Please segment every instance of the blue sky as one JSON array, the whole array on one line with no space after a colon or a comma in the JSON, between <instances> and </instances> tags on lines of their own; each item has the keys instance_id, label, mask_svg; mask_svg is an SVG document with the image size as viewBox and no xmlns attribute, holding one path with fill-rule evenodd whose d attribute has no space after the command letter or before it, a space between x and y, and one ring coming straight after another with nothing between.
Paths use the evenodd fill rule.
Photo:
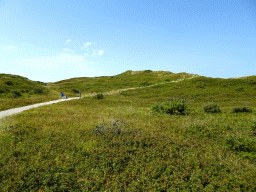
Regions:
<instances>
[{"instance_id":1,"label":"blue sky","mask_svg":"<svg viewBox=\"0 0 256 192\"><path fill-rule=\"evenodd\" d=\"M128 70L139 70L168 71L176 73L185 72L210 77L226 78L256 75L256 0L250 0L135 0L124 1L116 0L29 0L0 0L0 73L20 75L36 81L51 82L77 77L111 76L119 74Z\"/></svg>"}]
</instances>

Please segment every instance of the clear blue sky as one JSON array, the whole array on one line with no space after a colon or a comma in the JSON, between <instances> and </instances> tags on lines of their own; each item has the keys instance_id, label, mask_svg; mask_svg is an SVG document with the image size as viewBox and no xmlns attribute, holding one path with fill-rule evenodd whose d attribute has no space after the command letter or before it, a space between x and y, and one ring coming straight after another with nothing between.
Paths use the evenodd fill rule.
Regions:
<instances>
[{"instance_id":1,"label":"clear blue sky","mask_svg":"<svg viewBox=\"0 0 256 192\"><path fill-rule=\"evenodd\" d=\"M51 82L77 77L111 76L119 74L127 70L139 70L168 71L176 73L183 72L202 75L208 77L215 77L226 78L256 75L256 0L250 0L112 0L0 0L0 73L20 75L36 81Z\"/></svg>"}]
</instances>

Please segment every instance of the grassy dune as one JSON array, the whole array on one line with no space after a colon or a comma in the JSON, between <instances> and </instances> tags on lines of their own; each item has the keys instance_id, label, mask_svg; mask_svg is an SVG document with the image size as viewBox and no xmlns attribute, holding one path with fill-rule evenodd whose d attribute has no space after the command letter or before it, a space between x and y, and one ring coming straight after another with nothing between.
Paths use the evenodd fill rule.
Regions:
<instances>
[{"instance_id":1,"label":"grassy dune","mask_svg":"<svg viewBox=\"0 0 256 192\"><path fill-rule=\"evenodd\" d=\"M106 92L131 87L145 86L139 89L133 89L110 95L104 95L102 99L87 97L77 100L72 100L34 108L12 116L0 119L0 188L4 191L148 191L256 191L256 103L255 99L256 91L256 76L234 79L209 78L200 76L178 82L166 83L174 80L192 77L192 74L175 74L168 72L153 72L149 71L139 72L128 71L113 77L77 78L44 85L45 90L49 91L48 96L56 97L61 90L70 97L78 95L72 89L81 90L83 94L94 92ZM217 105L221 111L213 113L207 112L206 107ZM44 95L34 95L34 102L40 102ZM165 110L171 113L157 112L157 106L162 106L162 112ZM0 101L5 103L9 99L7 96ZM186 108L187 114L179 113ZM154 86L147 86L151 84L159 84ZM171 109L175 109L172 114Z\"/></svg>"},{"instance_id":2,"label":"grassy dune","mask_svg":"<svg viewBox=\"0 0 256 192\"><path fill-rule=\"evenodd\" d=\"M81 78L74 78L66 80L59 81L54 83L45 83L38 81L32 81L24 77L16 75L4 74L0 74L0 111L9 109L19 107L30 105L37 103L45 102L54 100L61 99L60 95L62 91L63 93L69 97L79 97L79 91L81 91L82 95L86 95L89 93L98 92L105 92L122 89L136 87L140 87L147 86L151 84L165 83L168 82L191 77L195 75L184 73L179 73L177 74L169 72L162 71L154 72L152 73L149 69L144 71L127 71L121 74L115 76L107 77L99 77L91 78L87 77Z\"/></svg>"}]
</instances>

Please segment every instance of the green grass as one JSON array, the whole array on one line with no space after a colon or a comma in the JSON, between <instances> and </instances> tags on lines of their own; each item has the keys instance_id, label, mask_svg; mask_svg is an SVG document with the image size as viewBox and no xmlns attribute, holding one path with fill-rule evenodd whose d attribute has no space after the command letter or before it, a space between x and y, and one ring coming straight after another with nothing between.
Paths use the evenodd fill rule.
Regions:
<instances>
[{"instance_id":1,"label":"green grass","mask_svg":"<svg viewBox=\"0 0 256 192\"><path fill-rule=\"evenodd\" d=\"M159 72L136 72L128 71L122 74L112 77L83 78L78 78L45 85L53 96L61 90L71 98L72 89L81 90L80 86L85 82L98 87L97 91L104 94L104 98L90 97L62 102L31 109L15 115L0 119L0 190L5 191L150 191L256 191L256 103L255 99L256 91L256 78L252 76L247 78L231 79L209 78L201 76L174 83L167 81L181 79L181 75ZM127 85L120 86L140 87L142 88L123 91L114 95L106 95L105 92L120 89L119 83L125 80L129 81ZM188 113L171 113L172 109L176 110L189 108ZM156 106L166 106L158 113L154 113ZM91 87L87 90L82 90L83 94L91 92L95 89ZM141 81L159 85L149 87ZM34 97L36 103L42 98L38 94L38 100ZM206 112L206 108L211 112Z\"/></svg>"}]
</instances>

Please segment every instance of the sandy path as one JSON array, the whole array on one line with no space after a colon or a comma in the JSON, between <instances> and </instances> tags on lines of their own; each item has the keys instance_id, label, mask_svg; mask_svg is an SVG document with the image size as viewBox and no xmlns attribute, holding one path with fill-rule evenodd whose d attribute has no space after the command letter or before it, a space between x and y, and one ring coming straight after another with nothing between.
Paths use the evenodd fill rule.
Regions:
<instances>
[{"instance_id":1,"label":"sandy path","mask_svg":"<svg viewBox=\"0 0 256 192\"><path fill-rule=\"evenodd\" d=\"M79 97L73 97L75 98L61 99L52 101L41 103L31 105L27 106L21 107L10 109L3 111L0 112L0 119L7 116L22 112L22 111L27 110L32 108L41 106L46 105L52 104L53 103L57 103L62 101L66 101L74 99L79 99ZM133 89L146 88L144 87L137 87L133 88L130 88L115 90L108 92L102 94L109 95L110 95L118 93L122 91L131 90L129 89ZM90 93L82 96L82 98L85 97L91 97L97 94L95 93ZM164 83L159 83L161 84L165 84L169 83L178 82L183 80L185 79L180 79L176 81L172 81ZM153 85L145 86L148 87L155 86L159 84L155 84ZM197 76L193 76L191 77L187 79L190 79L195 77Z\"/></svg>"}]
</instances>

